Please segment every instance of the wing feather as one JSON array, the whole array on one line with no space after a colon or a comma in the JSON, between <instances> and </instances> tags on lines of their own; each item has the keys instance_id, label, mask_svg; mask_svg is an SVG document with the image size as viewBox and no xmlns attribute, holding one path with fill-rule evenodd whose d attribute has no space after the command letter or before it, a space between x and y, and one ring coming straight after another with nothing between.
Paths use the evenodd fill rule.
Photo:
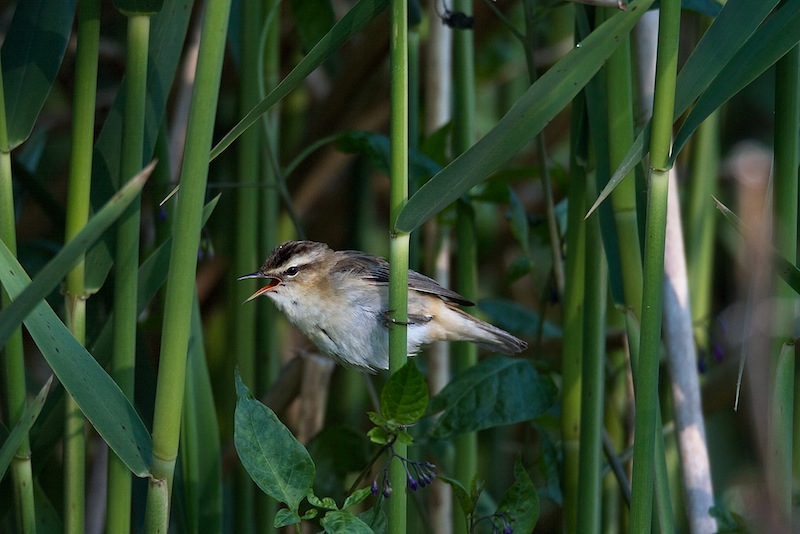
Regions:
<instances>
[{"instance_id":1,"label":"wing feather","mask_svg":"<svg viewBox=\"0 0 800 534\"><path fill-rule=\"evenodd\" d=\"M389 264L385 259L357 251L342 251L338 253L342 257L335 264L331 270L331 274L340 274L349 273L356 274L379 285L386 285L389 281ZM473 306L473 303L454 291L443 287L437 282L431 278L409 269L408 276L408 283L409 289L419 292L438 296L444 300L467 306Z\"/></svg>"}]
</instances>

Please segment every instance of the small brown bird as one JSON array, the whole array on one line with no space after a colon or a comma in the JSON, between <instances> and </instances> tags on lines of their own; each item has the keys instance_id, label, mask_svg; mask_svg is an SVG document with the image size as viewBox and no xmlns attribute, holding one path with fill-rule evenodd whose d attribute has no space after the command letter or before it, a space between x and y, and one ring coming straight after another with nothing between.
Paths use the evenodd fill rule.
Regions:
<instances>
[{"instance_id":1,"label":"small brown bird","mask_svg":"<svg viewBox=\"0 0 800 534\"><path fill-rule=\"evenodd\" d=\"M382 258L357 251L334 251L325 244L311 241L288 241L275 248L257 272L243 276L239 280L254 278L267 279L269 283L254 293L246 302L262 295L268 296L293 324L325 354L342 364L352 366L371 373L388 368L388 327L390 322L388 297L389 263ZM408 274L408 317L407 348L409 356L416 354L422 346L437 341L470 341L489 350L509 354L520 352L528 346L525 342L498 328L461 311L456 305L470 306L474 304L455 292L442 287L432 279L411 270Z\"/></svg>"}]
</instances>

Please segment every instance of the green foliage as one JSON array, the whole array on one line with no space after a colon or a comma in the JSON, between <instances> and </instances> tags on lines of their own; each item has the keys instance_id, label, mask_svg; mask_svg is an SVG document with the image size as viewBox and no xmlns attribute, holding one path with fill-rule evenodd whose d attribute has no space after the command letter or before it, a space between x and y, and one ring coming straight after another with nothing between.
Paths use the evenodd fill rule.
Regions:
<instances>
[{"instance_id":1,"label":"green foliage","mask_svg":"<svg viewBox=\"0 0 800 534\"><path fill-rule=\"evenodd\" d=\"M136 476L143 477L148 475L152 451L152 442L149 434L137 412L116 384L87 351L73 336L46 302L41 300L23 323L57 377L101 436ZM0 242L0 282L13 299L18 296L31 281L4 243Z\"/></svg>"},{"instance_id":2,"label":"green foliage","mask_svg":"<svg viewBox=\"0 0 800 534\"><path fill-rule=\"evenodd\" d=\"M532 420L544 414L555 402L556 389L551 379L539 374L530 362L518 358L494 357L482 361L455 378L437 395L431 401L427 416L438 416L428 435L433 439L447 439L462 433Z\"/></svg>"},{"instance_id":3,"label":"green foliage","mask_svg":"<svg viewBox=\"0 0 800 534\"><path fill-rule=\"evenodd\" d=\"M331 28L334 24L334 15L332 6L330 0L291 0L289 3L293 17L297 25L298 35L305 51L312 49L319 41Z\"/></svg>"},{"instance_id":4,"label":"green foliage","mask_svg":"<svg viewBox=\"0 0 800 534\"><path fill-rule=\"evenodd\" d=\"M286 504L299 522L299 505L303 498L311 491L315 473L315 466L307 451L270 409L254 398L242 381L237 371L235 379L238 400L236 404L234 441L240 460L251 477L263 491L278 501Z\"/></svg>"},{"instance_id":5,"label":"green foliage","mask_svg":"<svg viewBox=\"0 0 800 534\"><path fill-rule=\"evenodd\" d=\"M629 4L627 10L616 15L592 33L577 47L573 49L526 91L503 118L480 140L441 171L410 198L397 220L396 226L399 231L411 232L482 181L515 154L559 112L572 101L575 96L589 81L650 5L653 0L639 0Z\"/></svg>"},{"instance_id":6,"label":"green foliage","mask_svg":"<svg viewBox=\"0 0 800 534\"><path fill-rule=\"evenodd\" d=\"M23 440L26 436L41 412L51 386L53 377L51 376L47 381L35 398L29 405L17 424L5 438L0 449L0 480L4 476L14 456Z\"/></svg>"},{"instance_id":7,"label":"green foliage","mask_svg":"<svg viewBox=\"0 0 800 534\"><path fill-rule=\"evenodd\" d=\"M274 105L305 80L308 75L354 34L362 29L387 7L387 0L360 0L357 4L322 37L312 49L295 68L224 137L211 151L211 159L215 158L220 154L237 138Z\"/></svg>"},{"instance_id":8,"label":"green foliage","mask_svg":"<svg viewBox=\"0 0 800 534\"><path fill-rule=\"evenodd\" d=\"M150 165L127 183L95 216L90 219L82 231L76 236L46 265L13 303L0 312L0 344L4 344L11 334L36 305L58 286L79 259L122 214L130 203L137 197L153 169L154 163Z\"/></svg>"},{"instance_id":9,"label":"green foliage","mask_svg":"<svg viewBox=\"0 0 800 534\"><path fill-rule=\"evenodd\" d=\"M5 102L8 140L8 146L0 148L6 153L24 142L30 134L59 71L72 27L75 8L75 0L26 0L17 4L12 21L4 38L0 58L2 62L2 78Z\"/></svg>"},{"instance_id":10,"label":"green foliage","mask_svg":"<svg viewBox=\"0 0 800 534\"><path fill-rule=\"evenodd\" d=\"M417 368L413 360L409 359L404 366L391 376L384 387L381 394L381 413L369 412L369 418L376 425L368 434L372 441L379 444L391 444L396 440L402 443L409 443L413 440L405 427L417 422L425 412L428 406L428 389L423 375Z\"/></svg>"}]
</instances>

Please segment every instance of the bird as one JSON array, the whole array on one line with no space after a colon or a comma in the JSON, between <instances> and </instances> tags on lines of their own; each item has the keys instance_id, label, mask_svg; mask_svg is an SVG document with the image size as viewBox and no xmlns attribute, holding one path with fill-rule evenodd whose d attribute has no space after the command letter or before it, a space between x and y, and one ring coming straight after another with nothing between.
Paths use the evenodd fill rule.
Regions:
<instances>
[{"instance_id":1,"label":"bird","mask_svg":"<svg viewBox=\"0 0 800 534\"><path fill-rule=\"evenodd\" d=\"M304 240L285 242L273 249L257 272L241 276L237 280L264 279L267 283L251 295L245 303L263 295L268 297L296 328L314 343L320 351L340 364L370 373L388 369L388 330L395 321L390 316L388 297L389 264L384 258L354 250L334 251L325 243ZM456 292L443 287L434 280L413 270L408 270L408 283L407 345L408 356L414 356L424 346L437 341L467 341L494 352L509 354L519 353L527 348L526 342L503 330L462 311L458 306L471 306L475 304Z\"/></svg>"}]
</instances>

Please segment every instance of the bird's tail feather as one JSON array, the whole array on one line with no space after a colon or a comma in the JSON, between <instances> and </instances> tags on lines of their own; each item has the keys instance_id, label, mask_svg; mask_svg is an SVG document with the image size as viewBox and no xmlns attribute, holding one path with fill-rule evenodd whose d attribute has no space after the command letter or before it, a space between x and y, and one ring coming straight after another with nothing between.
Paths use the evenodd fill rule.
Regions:
<instances>
[{"instance_id":1,"label":"bird's tail feather","mask_svg":"<svg viewBox=\"0 0 800 534\"><path fill-rule=\"evenodd\" d=\"M489 351L507 354L515 354L524 350L528 347L526 342L495 326L479 319L460 310L456 309L467 320L466 331L462 333L466 339Z\"/></svg>"}]
</instances>

